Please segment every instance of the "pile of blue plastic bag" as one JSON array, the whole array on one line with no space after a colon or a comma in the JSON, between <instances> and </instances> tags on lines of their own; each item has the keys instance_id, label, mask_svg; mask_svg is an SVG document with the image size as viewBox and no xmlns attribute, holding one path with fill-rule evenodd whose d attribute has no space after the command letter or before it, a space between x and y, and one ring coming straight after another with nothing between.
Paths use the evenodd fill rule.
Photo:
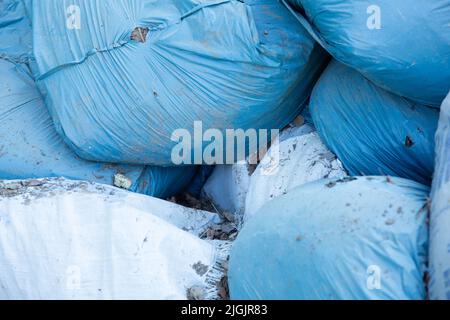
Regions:
<instances>
[{"instance_id":1,"label":"pile of blue plastic bag","mask_svg":"<svg viewBox=\"0 0 450 320\"><path fill-rule=\"evenodd\" d=\"M27 9L31 9L31 1L9 0L0 3L0 36L2 40L0 44L0 70L1 74L0 93L0 179L19 179L53 177L62 177L116 185L132 191L163 198L171 196L184 189L196 173L196 167L184 167L168 168L140 165L129 165L95 162L85 160L77 156L63 141L62 137L58 135L42 97L37 88L30 70L33 65L32 42L32 28Z\"/></svg>"},{"instance_id":2,"label":"pile of blue plastic bag","mask_svg":"<svg viewBox=\"0 0 450 320\"><path fill-rule=\"evenodd\" d=\"M27 66L0 59L0 71L2 78L0 85L0 155L0 179L19 179L53 177L62 177L73 179L92 181L107 184L113 184L116 177L121 177L129 184L125 189L157 197L168 197L176 193L189 183L195 173L195 168L189 167L164 168L139 165L128 165L94 162L81 159L64 143L61 137L57 134L48 112L29 72Z\"/></svg>"},{"instance_id":3,"label":"pile of blue plastic bag","mask_svg":"<svg viewBox=\"0 0 450 320\"><path fill-rule=\"evenodd\" d=\"M0 0L0 200L31 184L22 181L19 187L1 181L49 178L64 178L114 186L144 195L166 199L220 216L222 220L201 234L203 239L227 241L226 249L232 243L229 264L227 279L230 299L450 299L450 0L70 0ZM225 137L221 151L226 156L233 153L234 165L191 161L174 163L174 151L180 140L179 129L194 139L198 138L196 123ZM280 136L270 136L268 150L250 151L235 159L235 146L225 133L229 130L281 130ZM192 141L184 151L183 157L193 160L207 150L211 141L200 135L201 141ZM0 256L0 269L9 262Z\"/></svg>"},{"instance_id":4,"label":"pile of blue plastic bag","mask_svg":"<svg viewBox=\"0 0 450 320\"><path fill-rule=\"evenodd\" d=\"M342 162L350 177L339 179L325 179L303 185L271 200L247 220L232 250L229 273L231 298L239 299L450 299L450 248L449 161L449 99L439 108L450 89L450 1L382 1L291 0L288 6L299 22L333 58L315 86L310 99L308 114L323 141ZM433 190L430 203L429 187L433 179ZM427 223L431 211L430 231Z\"/></svg>"},{"instance_id":5,"label":"pile of blue plastic bag","mask_svg":"<svg viewBox=\"0 0 450 320\"><path fill-rule=\"evenodd\" d=\"M175 129L184 128L194 135L194 121L201 120L204 131L211 128L225 131L229 128L254 129L282 128L301 111L307 100L313 85L326 61L324 51L278 1L252 1L194 0L190 1L170 0L147 1L143 0L93 0L76 1L82 29L78 31L66 27L66 16L54 12L65 13L65 1L33 1L33 29L34 55L37 67L35 71L37 81L46 93L46 100L58 131L67 143L78 155L89 160L161 165L172 165L171 152L176 143L170 139ZM207 143L193 147L193 152L202 152ZM142 38L135 40L132 32L142 30Z\"/></svg>"}]
</instances>

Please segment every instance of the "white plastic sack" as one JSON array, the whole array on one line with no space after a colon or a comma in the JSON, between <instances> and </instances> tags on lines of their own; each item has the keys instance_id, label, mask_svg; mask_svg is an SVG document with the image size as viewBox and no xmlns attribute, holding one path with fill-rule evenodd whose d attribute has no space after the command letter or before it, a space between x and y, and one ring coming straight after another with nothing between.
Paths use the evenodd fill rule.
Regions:
<instances>
[{"instance_id":1,"label":"white plastic sack","mask_svg":"<svg viewBox=\"0 0 450 320\"><path fill-rule=\"evenodd\" d=\"M195 234L201 232L217 216L208 213L189 209L157 199L102 185L58 179L0 182L0 299L187 299L193 287L200 298L217 298L216 281L221 278L220 264L225 254L223 244L201 240ZM193 234L180 229L191 230Z\"/></svg>"},{"instance_id":2,"label":"white plastic sack","mask_svg":"<svg viewBox=\"0 0 450 320\"><path fill-rule=\"evenodd\" d=\"M279 139L276 140L251 177L250 184L246 200L245 211L245 220L255 214L264 204L273 199L286 193L290 190L306 183L326 178L341 178L347 175L341 163L332 152L328 150L312 127L306 124L302 126L289 128L281 133Z\"/></svg>"},{"instance_id":3,"label":"white plastic sack","mask_svg":"<svg viewBox=\"0 0 450 320\"><path fill-rule=\"evenodd\" d=\"M202 196L208 198L218 209L229 212L236 215L236 217L242 217L245 209L245 201L250 181L251 171L250 165L245 161L241 161L233 165L217 165L212 174L203 187Z\"/></svg>"}]
</instances>

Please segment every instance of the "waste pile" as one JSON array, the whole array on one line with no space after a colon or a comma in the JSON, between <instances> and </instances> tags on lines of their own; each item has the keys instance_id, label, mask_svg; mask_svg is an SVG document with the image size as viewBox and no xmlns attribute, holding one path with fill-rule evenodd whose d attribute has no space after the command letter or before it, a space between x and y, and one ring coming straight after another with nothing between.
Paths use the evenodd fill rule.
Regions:
<instances>
[{"instance_id":1,"label":"waste pile","mask_svg":"<svg viewBox=\"0 0 450 320\"><path fill-rule=\"evenodd\" d=\"M46 100L58 131L70 147L80 156L90 160L166 166L172 164L171 153L179 138L175 130L182 128L194 136L194 123L201 119L203 132L208 129L248 128L267 129L283 127L300 112L307 100L315 80L327 61L326 54L280 2L271 0L234 1L200 0L190 1L168 0L77 0L82 33L66 28L66 15L54 13L66 11L66 3L59 0L33 1L33 38L37 81L46 93ZM206 144L200 143L186 153L202 152Z\"/></svg>"},{"instance_id":2,"label":"waste pile","mask_svg":"<svg viewBox=\"0 0 450 320\"><path fill-rule=\"evenodd\" d=\"M397 300L450 299L450 0L78 0L70 2L57 0L0 0L0 299L177 299L200 300L230 299Z\"/></svg>"},{"instance_id":3,"label":"waste pile","mask_svg":"<svg viewBox=\"0 0 450 320\"><path fill-rule=\"evenodd\" d=\"M163 198L171 196L184 189L189 183L195 174L197 169L191 166L166 168L149 166L91 162L77 156L63 141L56 131L49 112L45 105L41 94L37 88L30 70L33 64L31 56L32 38L32 30L27 9L31 9L31 1L7 0L0 3L0 35L2 39L0 46L0 72L1 76L0 91L0 179L22 179L52 177L65 177L71 179L85 180L114 185L132 191Z\"/></svg>"}]
</instances>

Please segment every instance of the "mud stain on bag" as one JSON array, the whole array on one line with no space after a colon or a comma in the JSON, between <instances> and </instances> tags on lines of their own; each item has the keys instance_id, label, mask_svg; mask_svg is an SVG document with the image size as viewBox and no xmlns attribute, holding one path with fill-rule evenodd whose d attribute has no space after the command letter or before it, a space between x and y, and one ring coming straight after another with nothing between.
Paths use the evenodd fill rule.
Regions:
<instances>
[{"instance_id":1,"label":"mud stain on bag","mask_svg":"<svg viewBox=\"0 0 450 320\"><path fill-rule=\"evenodd\" d=\"M131 40L143 43L145 43L147 39L147 36L149 32L149 28L137 27L133 30L133 31L131 35Z\"/></svg>"}]
</instances>

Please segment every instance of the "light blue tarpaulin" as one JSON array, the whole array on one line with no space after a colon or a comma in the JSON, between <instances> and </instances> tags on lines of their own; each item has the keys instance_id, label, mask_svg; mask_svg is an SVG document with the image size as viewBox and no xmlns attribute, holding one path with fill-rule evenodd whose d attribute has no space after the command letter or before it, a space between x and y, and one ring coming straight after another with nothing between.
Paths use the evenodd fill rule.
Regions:
<instances>
[{"instance_id":1,"label":"light blue tarpaulin","mask_svg":"<svg viewBox=\"0 0 450 320\"><path fill-rule=\"evenodd\" d=\"M351 175L388 175L408 178L429 185L431 181L434 168L434 136L436 131L439 114L438 110L418 104L390 93L372 83L356 71L334 60L330 64L318 82L311 97L310 110L314 123L321 137L329 148L337 155Z\"/></svg>"},{"instance_id":2,"label":"light blue tarpaulin","mask_svg":"<svg viewBox=\"0 0 450 320\"><path fill-rule=\"evenodd\" d=\"M378 177L362 177L337 180L323 180L304 185L268 203L247 222L244 226L232 248L229 269L229 280L231 299L259 299L358 299L425 299L426 291L423 279L426 270L428 237L426 200L429 188L412 181L398 178Z\"/></svg>"},{"instance_id":3,"label":"light blue tarpaulin","mask_svg":"<svg viewBox=\"0 0 450 320\"><path fill-rule=\"evenodd\" d=\"M298 15L314 37L338 60L358 70L378 85L396 94L407 97L423 104L439 107L450 88L450 0L288 0L299 9L304 8L304 16Z\"/></svg>"},{"instance_id":4,"label":"light blue tarpaulin","mask_svg":"<svg viewBox=\"0 0 450 320\"><path fill-rule=\"evenodd\" d=\"M446 99L442 104L438 129L436 137L436 167L433 181L432 198L431 226L430 233L430 277L429 290L431 299L435 299L450 300L450 92Z\"/></svg>"},{"instance_id":5,"label":"light blue tarpaulin","mask_svg":"<svg viewBox=\"0 0 450 320\"><path fill-rule=\"evenodd\" d=\"M241 1L231 0L70 0L33 1L33 28L34 52L38 70L36 75L58 131L77 154L88 160L164 165L172 165L171 152L176 143L170 139L176 129L188 129L193 137L194 121L202 121L203 130L214 129L282 128L298 115L308 98L312 87L328 57L284 5L276 0ZM200 152L209 142L198 141L191 148Z\"/></svg>"}]
</instances>

